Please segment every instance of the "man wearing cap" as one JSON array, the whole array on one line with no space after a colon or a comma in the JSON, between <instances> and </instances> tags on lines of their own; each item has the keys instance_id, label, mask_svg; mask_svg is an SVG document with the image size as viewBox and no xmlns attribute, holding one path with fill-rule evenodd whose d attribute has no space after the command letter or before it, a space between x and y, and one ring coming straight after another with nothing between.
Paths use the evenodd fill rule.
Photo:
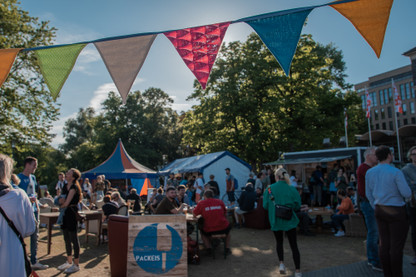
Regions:
<instances>
[{"instance_id":1,"label":"man wearing cap","mask_svg":"<svg viewBox=\"0 0 416 277\"><path fill-rule=\"evenodd\" d=\"M225 170L226 174L226 191L230 205L234 205L235 201L234 190L235 190L234 181L234 176L230 174L230 168L226 168Z\"/></svg>"},{"instance_id":2,"label":"man wearing cap","mask_svg":"<svg viewBox=\"0 0 416 277\"><path fill-rule=\"evenodd\" d=\"M35 217L36 223L36 228L35 232L31 235L30 240L30 248L32 269L46 269L50 266L44 265L38 262L36 257L37 253L37 248L39 233L39 205L36 196L36 191L38 190L38 186L35 175L33 175L37 168L38 162L36 158L32 157L27 157L24 161L24 167L23 172L17 175L21 181L19 187L25 191L28 195L31 201L33 210Z\"/></svg>"}]
</instances>

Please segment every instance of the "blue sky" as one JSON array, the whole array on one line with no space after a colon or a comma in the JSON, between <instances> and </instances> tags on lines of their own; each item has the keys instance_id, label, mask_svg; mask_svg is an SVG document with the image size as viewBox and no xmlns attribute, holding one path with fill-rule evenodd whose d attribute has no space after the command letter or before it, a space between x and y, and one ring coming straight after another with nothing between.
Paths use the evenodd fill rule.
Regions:
<instances>
[{"instance_id":1,"label":"blue sky","mask_svg":"<svg viewBox=\"0 0 416 277\"><path fill-rule=\"evenodd\" d=\"M310 6L330 2L321 0L204 0L154 0L150 1L134 0L76 0L68 1L46 0L21 0L21 7L31 15L50 22L50 26L58 28L55 44L73 43L108 37L146 32L172 30L233 20L259 14L299 7ZM353 84L365 81L369 77L399 67L410 64L409 58L402 56L402 53L416 46L416 31L414 23L415 0L396 0L393 5L380 59L377 58L373 51L348 20L330 7L317 8L308 16L308 23L302 32L312 34L316 41L325 44L332 43L343 52L347 67L348 81ZM63 143L62 128L67 119L75 116L81 107L93 106L97 111L110 90L117 91L110 76L94 46L90 44L82 51L72 72L63 87L57 102L62 104L60 120L54 123L53 131L57 136L53 142L53 147ZM175 101L172 106L176 111L188 110L194 103L185 100L193 91L194 77L166 37L160 34L154 42L147 58L133 86L132 91L155 87L160 88L170 95ZM245 23L231 24L223 40L227 42L237 40L244 41L253 30Z\"/></svg>"}]
</instances>

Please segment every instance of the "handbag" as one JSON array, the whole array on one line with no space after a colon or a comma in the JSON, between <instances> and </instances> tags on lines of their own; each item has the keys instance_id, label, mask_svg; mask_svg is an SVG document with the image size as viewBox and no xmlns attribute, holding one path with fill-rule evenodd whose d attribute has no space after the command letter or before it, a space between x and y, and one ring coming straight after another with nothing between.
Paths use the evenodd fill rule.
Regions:
<instances>
[{"instance_id":1,"label":"handbag","mask_svg":"<svg viewBox=\"0 0 416 277\"><path fill-rule=\"evenodd\" d=\"M292 217L293 213L292 208L286 206L275 204L275 216L286 220L290 220Z\"/></svg>"},{"instance_id":2,"label":"handbag","mask_svg":"<svg viewBox=\"0 0 416 277\"><path fill-rule=\"evenodd\" d=\"M269 197L270 199L273 203L275 207L275 216L282 219L286 220L290 220L292 218L293 214L293 209L289 207L282 205L275 204L274 197L271 192L271 188L270 186L266 189L268 189Z\"/></svg>"},{"instance_id":3,"label":"handbag","mask_svg":"<svg viewBox=\"0 0 416 277\"><path fill-rule=\"evenodd\" d=\"M26 245L23 238L19 232L16 228L14 224L7 216L2 208L0 206L0 211L3 216L12 230L13 230L19 239L22 245L23 250L24 254L25 266L26 276L28 276L28 277L32 275L32 271L31 264L28 258L26 251Z\"/></svg>"}]
</instances>

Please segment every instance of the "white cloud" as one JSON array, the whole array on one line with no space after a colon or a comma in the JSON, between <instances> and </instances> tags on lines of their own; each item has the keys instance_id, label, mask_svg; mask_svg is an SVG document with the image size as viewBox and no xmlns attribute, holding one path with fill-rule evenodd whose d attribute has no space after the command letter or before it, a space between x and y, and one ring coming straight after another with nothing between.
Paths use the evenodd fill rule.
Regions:
<instances>
[{"instance_id":1,"label":"white cloud","mask_svg":"<svg viewBox=\"0 0 416 277\"><path fill-rule=\"evenodd\" d=\"M81 52L78 58L78 61L81 63L90 63L95 62L101 60L101 57L96 49L86 46Z\"/></svg>"},{"instance_id":2,"label":"white cloud","mask_svg":"<svg viewBox=\"0 0 416 277\"><path fill-rule=\"evenodd\" d=\"M172 105L172 109L178 112L179 114L182 111L187 111L191 108L193 104L189 103L173 103Z\"/></svg>"},{"instance_id":3,"label":"white cloud","mask_svg":"<svg viewBox=\"0 0 416 277\"><path fill-rule=\"evenodd\" d=\"M64 23L59 25L56 37L55 44L70 44L74 43L94 40L94 39L103 37L102 36L102 35L94 31L85 28L83 27L66 22Z\"/></svg>"},{"instance_id":4,"label":"white cloud","mask_svg":"<svg viewBox=\"0 0 416 277\"><path fill-rule=\"evenodd\" d=\"M93 98L90 100L89 107L92 107L97 113L102 110L100 109L102 108L101 103L107 98L109 91L113 91L117 92L117 89L114 83L105 83L97 88L94 92L93 94Z\"/></svg>"},{"instance_id":5,"label":"white cloud","mask_svg":"<svg viewBox=\"0 0 416 277\"><path fill-rule=\"evenodd\" d=\"M63 131L64 125L67 120L76 116L76 113L74 113L70 115L65 117L60 118L58 121L54 122L51 132L52 134L56 134L56 136L52 141L52 146L56 148L61 144L63 144L65 141L63 135Z\"/></svg>"}]
</instances>

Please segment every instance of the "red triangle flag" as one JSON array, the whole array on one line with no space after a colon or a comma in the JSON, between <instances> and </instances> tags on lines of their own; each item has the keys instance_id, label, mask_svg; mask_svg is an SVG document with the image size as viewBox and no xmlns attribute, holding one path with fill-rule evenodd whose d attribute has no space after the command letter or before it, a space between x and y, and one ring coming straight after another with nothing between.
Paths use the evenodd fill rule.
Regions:
<instances>
[{"instance_id":1,"label":"red triangle flag","mask_svg":"<svg viewBox=\"0 0 416 277\"><path fill-rule=\"evenodd\" d=\"M166 37L170 40L188 67L193 73L201 85L203 89L205 89L211 70L230 22L225 22L205 26L190 28L174 31L164 33Z\"/></svg>"}]
</instances>

